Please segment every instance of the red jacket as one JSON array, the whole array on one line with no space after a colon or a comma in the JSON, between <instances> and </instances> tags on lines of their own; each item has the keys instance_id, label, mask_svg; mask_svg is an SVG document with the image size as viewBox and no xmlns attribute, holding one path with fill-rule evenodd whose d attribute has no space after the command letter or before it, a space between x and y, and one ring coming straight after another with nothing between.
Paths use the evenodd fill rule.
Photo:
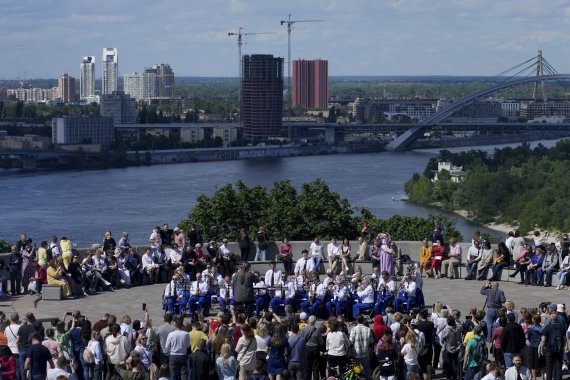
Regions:
<instances>
[{"instance_id":1,"label":"red jacket","mask_svg":"<svg viewBox=\"0 0 570 380\"><path fill-rule=\"evenodd\" d=\"M10 356L7 358L0 356L0 362L2 370L3 379L8 380L15 380L16 378L16 365L15 360L13 356Z\"/></svg>"}]
</instances>

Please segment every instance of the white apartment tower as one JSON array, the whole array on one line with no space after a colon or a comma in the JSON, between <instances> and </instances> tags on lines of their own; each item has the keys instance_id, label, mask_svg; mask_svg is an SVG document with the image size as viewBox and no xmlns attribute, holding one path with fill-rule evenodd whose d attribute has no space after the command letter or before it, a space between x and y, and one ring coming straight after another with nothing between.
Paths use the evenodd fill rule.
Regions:
<instances>
[{"instance_id":1,"label":"white apartment tower","mask_svg":"<svg viewBox=\"0 0 570 380\"><path fill-rule=\"evenodd\" d=\"M95 56L86 56L81 58L80 65L80 98L83 99L91 98L95 96Z\"/></svg>"},{"instance_id":2,"label":"white apartment tower","mask_svg":"<svg viewBox=\"0 0 570 380\"><path fill-rule=\"evenodd\" d=\"M102 58L102 95L111 94L115 91L117 91L118 79L118 52L116 48L104 48Z\"/></svg>"}]
</instances>

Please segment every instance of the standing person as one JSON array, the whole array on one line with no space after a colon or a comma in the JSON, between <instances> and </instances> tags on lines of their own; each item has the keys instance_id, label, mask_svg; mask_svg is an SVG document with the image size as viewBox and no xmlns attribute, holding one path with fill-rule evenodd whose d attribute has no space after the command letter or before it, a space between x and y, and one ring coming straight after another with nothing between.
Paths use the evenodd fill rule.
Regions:
<instances>
[{"instance_id":1,"label":"standing person","mask_svg":"<svg viewBox=\"0 0 570 380\"><path fill-rule=\"evenodd\" d=\"M305 370L305 380L320 380L319 371L319 363L320 353L319 348L324 345L324 339L319 330L315 325L317 320L315 316L311 315L308 320L308 325L301 330L301 337L306 341L304 354Z\"/></svg>"},{"instance_id":2,"label":"standing person","mask_svg":"<svg viewBox=\"0 0 570 380\"><path fill-rule=\"evenodd\" d=\"M372 373L370 363L369 352L369 348L374 342L374 338L371 329L367 326L364 325L364 316L360 313L356 318L357 325L351 330L349 339L351 344L354 349L354 359L363 366L364 372L367 378L371 378Z\"/></svg>"},{"instance_id":3,"label":"standing person","mask_svg":"<svg viewBox=\"0 0 570 380\"><path fill-rule=\"evenodd\" d=\"M89 341L85 350L88 350L91 354L93 358L93 363L85 363L89 366L90 378L94 380L101 380L103 373L104 358L101 341L101 333L97 331L91 331L91 340Z\"/></svg>"},{"instance_id":4,"label":"standing person","mask_svg":"<svg viewBox=\"0 0 570 380\"><path fill-rule=\"evenodd\" d=\"M20 375L20 370L18 366L19 355L18 344L18 332L21 327L19 319L19 314L15 312L11 314L10 319L10 324L6 328L4 332L6 336L7 340L7 345L9 349L10 349L15 360L16 366L18 373L18 378Z\"/></svg>"},{"instance_id":5,"label":"standing person","mask_svg":"<svg viewBox=\"0 0 570 380\"><path fill-rule=\"evenodd\" d=\"M288 343L290 347L288 358L288 369L290 373L292 380L304 380L303 353L305 349L306 344L305 339L299 336L299 324L294 322L291 326L291 334L288 339Z\"/></svg>"},{"instance_id":6,"label":"standing person","mask_svg":"<svg viewBox=\"0 0 570 380\"><path fill-rule=\"evenodd\" d=\"M268 247L267 237L266 232L264 227L260 226L256 235L257 245L256 255L254 261L265 261L266 259L266 251Z\"/></svg>"},{"instance_id":7,"label":"standing person","mask_svg":"<svg viewBox=\"0 0 570 380\"><path fill-rule=\"evenodd\" d=\"M33 326L35 319L34 315L31 313L27 313L22 324L17 332L17 342L18 346L19 358L18 364L20 373L24 374L25 361L28 356L28 352L31 346L30 339L33 333L36 332Z\"/></svg>"},{"instance_id":8,"label":"standing person","mask_svg":"<svg viewBox=\"0 0 570 380\"><path fill-rule=\"evenodd\" d=\"M336 268L338 265L340 258L341 252L341 248L337 241L337 240L334 236L331 238L331 242L327 245L327 253L329 265L329 269L334 273L336 273ZM345 274L341 272L341 276Z\"/></svg>"},{"instance_id":9,"label":"standing person","mask_svg":"<svg viewBox=\"0 0 570 380\"><path fill-rule=\"evenodd\" d=\"M201 234L199 232L195 223L191 223L187 238L189 246L194 247L198 244L202 244L203 242Z\"/></svg>"},{"instance_id":10,"label":"standing person","mask_svg":"<svg viewBox=\"0 0 570 380\"><path fill-rule=\"evenodd\" d=\"M459 378L459 374L457 373L459 361L459 353L462 346L462 330L459 326L458 327L454 316L448 316L447 321L447 326L439 333L439 337L442 348L443 365L446 378L452 380L456 380Z\"/></svg>"},{"instance_id":11,"label":"standing person","mask_svg":"<svg viewBox=\"0 0 570 380\"><path fill-rule=\"evenodd\" d=\"M377 239L376 244L378 248L378 254L377 252L378 259L378 263L380 267L380 272L384 271L388 272L391 276L394 275L394 269L392 257L393 253L391 246L391 240L389 234L385 233L380 233Z\"/></svg>"},{"instance_id":12,"label":"standing person","mask_svg":"<svg viewBox=\"0 0 570 380\"><path fill-rule=\"evenodd\" d=\"M190 341L189 334L183 330L183 317L180 316L175 319L175 330L168 335L165 346L165 354L169 355L169 365L172 377L173 380L178 380L187 379L188 375L187 359L188 350L190 346Z\"/></svg>"},{"instance_id":13,"label":"standing person","mask_svg":"<svg viewBox=\"0 0 570 380\"><path fill-rule=\"evenodd\" d=\"M115 240L112 236L112 235L111 231L106 231L104 237L103 246L103 250L106 252L110 250L114 251L117 246L117 244Z\"/></svg>"},{"instance_id":14,"label":"standing person","mask_svg":"<svg viewBox=\"0 0 570 380\"><path fill-rule=\"evenodd\" d=\"M21 294L22 270L22 254L18 251L16 246L12 246L9 261L9 266L11 285L10 290L12 296L16 296Z\"/></svg>"},{"instance_id":15,"label":"standing person","mask_svg":"<svg viewBox=\"0 0 570 380\"><path fill-rule=\"evenodd\" d=\"M469 340L465 348L464 358L463 363L463 370L465 374L464 380L470 380L474 379L476 375L480 372L482 362L482 358L476 357L477 346L485 339L482 333L482 327L476 324L473 328L474 337Z\"/></svg>"},{"instance_id":16,"label":"standing person","mask_svg":"<svg viewBox=\"0 0 570 380\"><path fill-rule=\"evenodd\" d=\"M245 228L241 228L240 231L238 241L241 257L241 261L246 261L248 260L250 245L250 239Z\"/></svg>"},{"instance_id":17,"label":"standing person","mask_svg":"<svg viewBox=\"0 0 570 380\"><path fill-rule=\"evenodd\" d=\"M162 325L158 327L157 332L157 336L159 341L160 347L160 364L168 364L169 361L168 354L165 350L166 350L166 343L168 335L176 329L172 323L173 315L169 313L165 313L163 321L165 322Z\"/></svg>"},{"instance_id":18,"label":"standing person","mask_svg":"<svg viewBox=\"0 0 570 380\"><path fill-rule=\"evenodd\" d=\"M239 339L236 346L237 358L239 366L239 380L247 380L255 368L256 359L257 341L250 326L248 324L244 324L241 328L241 332L242 336Z\"/></svg>"},{"instance_id":19,"label":"standing person","mask_svg":"<svg viewBox=\"0 0 570 380\"><path fill-rule=\"evenodd\" d=\"M543 328L541 340L541 354L545 356L546 360L546 379L553 380L562 380L562 370L561 372L564 350L566 343L566 335L564 325L557 319L556 309L552 308L549 308L550 316L550 323Z\"/></svg>"},{"instance_id":20,"label":"standing person","mask_svg":"<svg viewBox=\"0 0 570 380\"><path fill-rule=\"evenodd\" d=\"M513 366L507 369L505 372L504 380L530 380L535 378L531 376L531 373L528 368L522 366L522 359L520 355L514 355L513 358ZM550 380L555 378L546 377L546 379Z\"/></svg>"},{"instance_id":21,"label":"standing person","mask_svg":"<svg viewBox=\"0 0 570 380\"><path fill-rule=\"evenodd\" d=\"M356 260L356 262L370 261L370 256L368 250L368 244L366 240L362 235L358 239L358 245L359 243L358 250L358 256Z\"/></svg>"},{"instance_id":22,"label":"standing person","mask_svg":"<svg viewBox=\"0 0 570 380\"><path fill-rule=\"evenodd\" d=\"M283 324L280 324L275 327L273 336L267 338L267 352L269 356L267 368L270 380L281 380L283 371L287 368L287 357L290 347L287 338L287 326Z\"/></svg>"},{"instance_id":23,"label":"standing person","mask_svg":"<svg viewBox=\"0 0 570 380\"><path fill-rule=\"evenodd\" d=\"M254 274L249 271L251 265L247 262L243 262L239 270L233 280L234 297L236 305L244 307L247 315L251 315L251 313L255 304L255 297L253 289L253 284L259 282L259 279Z\"/></svg>"},{"instance_id":24,"label":"standing person","mask_svg":"<svg viewBox=\"0 0 570 380\"><path fill-rule=\"evenodd\" d=\"M131 348L127 337L121 334L121 327L117 324L110 325L110 334L105 340L105 351L107 359L107 374L106 378L109 379L116 375L116 366L125 361L129 355L130 349Z\"/></svg>"},{"instance_id":25,"label":"standing person","mask_svg":"<svg viewBox=\"0 0 570 380\"><path fill-rule=\"evenodd\" d=\"M218 375L219 380L235 380L236 375L237 371L237 362L235 358L231 353L231 346L225 342L221 347L221 352L220 356L216 360L216 371Z\"/></svg>"},{"instance_id":26,"label":"standing person","mask_svg":"<svg viewBox=\"0 0 570 380\"><path fill-rule=\"evenodd\" d=\"M492 334L492 327L498 316L497 312L502 306L502 304L506 302L506 298L504 292L499 289L499 282L490 282L482 287L480 294L486 296L485 304L487 308L486 318L487 332L487 340L491 342Z\"/></svg>"},{"instance_id":27,"label":"standing person","mask_svg":"<svg viewBox=\"0 0 570 380\"><path fill-rule=\"evenodd\" d=\"M198 349L190 355L190 359L192 371L191 370L192 375L191 380L200 380L211 379L210 373L212 369L212 362L211 358L206 351L206 343L204 340L200 340L198 344Z\"/></svg>"},{"instance_id":28,"label":"standing person","mask_svg":"<svg viewBox=\"0 0 570 380\"><path fill-rule=\"evenodd\" d=\"M54 368L54 363L48 349L41 344L42 340L41 334L36 333L31 334L31 345L28 351L24 366L24 371L30 370L30 380L45 380L47 376L47 365L49 364L50 368Z\"/></svg>"},{"instance_id":29,"label":"standing person","mask_svg":"<svg viewBox=\"0 0 570 380\"><path fill-rule=\"evenodd\" d=\"M423 308L418 315L418 321L416 324L416 329L424 334L425 343L426 351L422 356L421 352L418 358L418 363L420 367L421 372L425 380L428 380L431 375L432 362L433 358L434 350L434 341L436 330L434 323L428 319L429 314L428 309ZM443 343L440 336L440 341L443 345Z\"/></svg>"},{"instance_id":30,"label":"standing person","mask_svg":"<svg viewBox=\"0 0 570 380\"><path fill-rule=\"evenodd\" d=\"M526 345L526 340L523 328L515 321L516 317L512 312L511 314L507 314L507 325L503 328L503 332L501 336L501 348L503 352L505 364L505 368L512 367L512 359L514 355L520 355L525 347Z\"/></svg>"},{"instance_id":31,"label":"standing person","mask_svg":"<svg viewBox=\"0 0 570 380\"><path fill-rule=\"evenodd\" d=\"M404 359L406 367L406 374L403 378L412 379L416 379L419 377L420 371L418 359L418 349L416 340L416 336L413 330L409 330L406 334L405 339L405 343L401 350L401 355Z\"/></svg>"},{"instance_id":32,"label":"standing person","mask_svg":"<svg viewBox=\"0 0 570 380\"><path fill-rule=\"evenodd\" d=\"M331 326L329 326L330 330L326 337L326 348L329 373L329 376L335 376L336 374L340 374L347 362L348 358L348 348L350 344L349 340L345 333L342 330L342 323L335 319Z\"/></svg>"}]
</instances>

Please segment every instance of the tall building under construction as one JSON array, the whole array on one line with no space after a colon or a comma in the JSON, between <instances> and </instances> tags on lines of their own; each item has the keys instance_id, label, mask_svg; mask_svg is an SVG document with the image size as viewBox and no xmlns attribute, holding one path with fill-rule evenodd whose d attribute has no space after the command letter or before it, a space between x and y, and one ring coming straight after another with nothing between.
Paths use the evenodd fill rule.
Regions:
<instances>
[{"instance_id":1,"label":"tall building under construction","mask_svg":"<svg viewBox=\"0 0 570 380\"><path fill-rule=\"evenodd\" d=\"M242 114L244 138L254 142L261 142L280 135L282 125L283 105L283 70L284 60L270 55L245 55L243 59L242 92Z\"/></svg>"}]
</instances>

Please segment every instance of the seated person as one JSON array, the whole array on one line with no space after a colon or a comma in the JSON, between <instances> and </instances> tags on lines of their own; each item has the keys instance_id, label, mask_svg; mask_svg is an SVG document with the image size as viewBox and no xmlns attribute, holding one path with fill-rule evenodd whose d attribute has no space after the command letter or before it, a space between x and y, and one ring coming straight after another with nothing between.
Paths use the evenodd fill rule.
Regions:
<instances>
[{"instance_id":1,"label":"seated person","mask_svg":"<svg viewBox=\"0 0 570 380\"><path fill-rule=\"evenodd\" d=\"M345 284L343 284L342 280L338 279L335 286L333 286L332 299L326 303L326 307L330 317L335 317L341 315L342 309L347 307L348 303L348 290Z\"/></svg>"},{"instance_id":2,"label":"seated person","mask_svg":"<svg viewBox=\"0 0 570 380\"><path fill-rule=\"evenodd\" d=\"M353 318L356 319L357 315L360 314L360 310L363 309L372 307L374 304L374 297L375 295L374 290L368 279L363 279L361 285L357 289L356 293L360 302L353 305Z\"/></svg>"},{"instance_id":3,"label":"seated person","mask_svg":"<svg viewBox=\"0 0 570 380\"><path fill-rule=\"evenodd\" d=\"M440 240L436 240L432 248L431 252L432 256L432 260L430 270L427 274L431 277L439 278L441 273L441 269L442 263L446 257L446 249Z\"/></svg>"},{"instance_id":4,"label":"seated person","mask_svg":"<svg viewBox=\"0 0 570 380\"><path fill-rule=\"evenodd\" d=\"M413 280L410 274L406 274L403 280L400 285L400 288L398 292L398 296L394 302L395 310L399 311L400 306L402 303L406 303L405 310L406 313L409 313L414 302L415 302L417 285Z\"/></svg>"},{"instance_id":5,"label":"seated person","mask_svg":"<svg viewBox=\"0 0 570 380\"><path fill-rule=\"evenodd\" d=\"M545 249L541 246L536 246L535 249L535 253L532 258L530 263L527 268L527 273L526 284L535 285L539 282L537 280L538 268L541 268L544 260L544 255Z\"/></svg>"},{"instance_id":6,"label":"seated person","mask_svg":"<svg viewBox=\"0 0 570 380\"><path fill-rule=\"evenodd\" d=\"M483 244L482 255L477 267L478 270L477 275L477 280L486 280L488 275L489 268L491 268L493 264L493 253L490 242L486 241Z\"/></svg>"},{"instance_id":7,"label":"seated person","mask_svg":"<svg viewBox=\"0 0 570 380\"><path fill-rule=\"evenodd\" d=\"M464 280L473 280L476 278L476 274L478 266L478 264L482 257L482 249L479 240L474 240L474 241L470 248L467 255L467 264L466 262L467 275Z\"/></svg>"},{"instance_id":8,"label":"seated person","mask_svg":"<svg viewBox=\"0 0 570 380\"><path fill-rule=\"evenodd\" d=\"M490 281L500 281L500 274L502 269L508 267L510 264L510 252L504 242L499 242L497 249L496 248L493 261L492 274Z\"/></svg>"},{"instance_id":9,"label":"seated person","mask_svg":"<svg viewBox=\"0 0 570 380\"><path fill-rule=\"evenodd\" d=\"M377 299L375 304L374 311L377 315L383 315L386 308L393 303L394 299L395 287L395 283L389 276L388 272L384 271L380 280L378 284L377 291Z\"/></svg>"}]
</instances>

